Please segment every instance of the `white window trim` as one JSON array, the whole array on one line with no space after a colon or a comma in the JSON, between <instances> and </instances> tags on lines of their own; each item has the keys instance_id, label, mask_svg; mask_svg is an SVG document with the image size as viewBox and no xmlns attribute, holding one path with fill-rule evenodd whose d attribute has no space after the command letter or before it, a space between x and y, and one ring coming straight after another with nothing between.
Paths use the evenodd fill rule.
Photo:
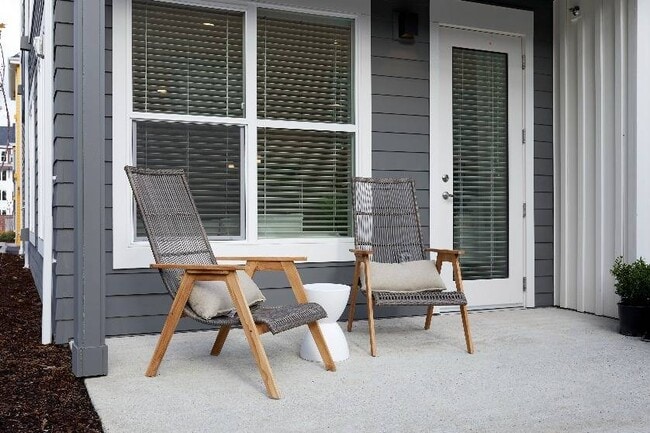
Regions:
<instances>
[{"instance_id":1,"label":"white window trim","mask_svg":"<svg viewBox=\"0 0 650 433\"><path fill-rule=\"evenodd\" d=\"M219 4L197 0L179 0L178 3L199 5L245 11L246 89L256 89L256 20L258 7L270 8L351 18L355 20L355 125L339 125L273 120L257 120L256 113L257 109L256 92L246 91L246 117L239 119L205 118L206 123L239 124L246 128L245 161L245 181L251 185L257 185L257 173L255 169L256 153L249 150L257 141L257 128L266 126L278 128L332 130L355 132L355 176L371 176L371 54L370 29L370 0L355 2L344 1L322 2L315 0L286 0L273 4L231 0L224 0ZM113 161L112 165L113 221L113 269L145 268L154 261L147 241L134 241L132 217L135 213L131 190L122 167L133 164L131 125L132 119L163 118L167 116L130 112L132 99L131 74L131 46L130 41L131 27L130 0L113 0L113 89L125 89L113 93ZM309 262L338 262L351 260L350 250L354 243L351 237L336 239L310 238L257 239L257 204L256 195L246 188L246 240L211 241L215 254L222 256L257 256L268 255L307 256ZM169 119L179 120L182 116L171 115ZM197 121L197 116L187 116L193 120Z\"/></svg>"},{"instance_id":2,"label":"white window trim","mask_svg":"<svg viewBox=\"0 0 650 433\"><path fill-rule=\"evenodd\" d=\"M48 143L46 135L46 129L50 130L53 128L46 128L47 120L46 99L51 96L46 87L47 80L46 78L44 60L37 59L37 70L35 79L37 82L37 91L36 100L38 111L37 115L38 121L36 130L38 139L38 147L36 150L36 155L38 159L36 164L37 174L36 184L38 189L36 194L38 201L38 208L36 225L37 235L39 239L44 239L44 231L46 210L45 189L45 180L46 150ZM45 39L49 35L45 35L42 28L41 30L40 37Z\"/></svg>"}]
</instances>

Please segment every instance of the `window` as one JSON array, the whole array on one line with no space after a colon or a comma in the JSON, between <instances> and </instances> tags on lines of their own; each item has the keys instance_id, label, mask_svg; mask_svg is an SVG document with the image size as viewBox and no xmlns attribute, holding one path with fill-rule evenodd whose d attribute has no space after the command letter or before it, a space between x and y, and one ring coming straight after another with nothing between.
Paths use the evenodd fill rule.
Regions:
<instances>
[{"instance_id":1,"label":"window","mask_svg":"<svg viewBox=\"0 0 650 433\"><path fill-rule=\"evenodd\" d=\"M5 151L1 151L0 154L0 162L6 162L7 158L6 160L6 153Z\"/></svg>"},{"instance_id":2,"label":"window","mask_svg":"<svg viewBox=\"0 0 650 433\"><path fill-rule=\"evenodd\" d=\"M262 254L261 245L283 245L289 255L301 254L290 245L334 245L314 261L345 260L337 252L351 247L350 180L353 175L369 175L370 110L361 114L358 108L359 101L369 101L369 0L350 6L339 14L290 11L267 8L242 1L240 5L213 7L141 0L114 0L114 83L127 83L128 91L114 96L114 144L122 137L132 146L114 146L114 168L129 164L154 168L184 168L209 238L239 255L245 252L239 246L257 246L249 253ZM114 202L114 224L124 223L128 233L113 230L116 250L122 245L127 254L142 246L143 229L135 220L134 204L118 199ZM114 197L131 196L123 173L114 171ZM315 0L295 1L298 7L318 6ZM360 39L358 26L368 26Z\"/></svg>"},{"instance_id":3,"label":"window","mask_svg":"<svg viewBox=\"0 0 650 433\"><path fill-rule=\"evenodd\" d=\"M349 181L352 175L354 133L336 126L353 126L352 70L352 20L320 17L260 9L258 13L257 35L257 116L262 119L302 121L307 124L293 129L278 128L282 122L268 122L269 127L258 128L258 236L267 238L288 237L349 236L351 227ZM334 124L330 131L309 130L309 123L322 123Z\"/></svg>"},{"instance_id":4,"label":"window","mask_svg":"<svg viewBox=\"0 0 650 433\"><path fill-rule=\"evenodd\" d=\"M5 170L4 169L1 173L0 178L2 181L6 181L7 179L7 171Z\"/></svg>"},{"instance_id":5,"label":"window","mask_svg":"<svg viewBox=\"0 0 650 433\"><path fill-rule=\"evenodd\" d=\"M241 125L222 124L222 118L242 118L244 108L243 42L244 13L240 12L137 0L132 3L132 46L133 126L137 165L152 168L184 168L209 237L242 238L244 225L242 221L243 207L241 158L244 131ZM143 230L138 230L138 235L144 236Z\"/></svg>"},{"instance_id":6,"label":"window","mask_svg":"<svg viewBox=\"0 0 650 433\"><path fill-rule=\"evenodd\" d=\"M0 194L0 200L5 201L7 200L7 195L6 191L1 191Z\"/></svg>"}]
</instances>

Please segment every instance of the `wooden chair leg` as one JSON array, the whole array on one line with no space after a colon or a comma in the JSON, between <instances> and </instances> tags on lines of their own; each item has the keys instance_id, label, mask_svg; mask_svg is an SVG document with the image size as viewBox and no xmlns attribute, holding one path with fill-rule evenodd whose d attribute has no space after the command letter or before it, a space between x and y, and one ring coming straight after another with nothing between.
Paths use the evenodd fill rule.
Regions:
<instances>
[{"instance_id":1,"label":"wooden chair leg","mask_svg":"<svg viewBox=\"0 0 650 433\"><path fill-rule=\"evenodd\" d=\"M336 368L335 364L321 330L318 322L312 322L307 325L315 342L325 366L326 370L334 372Z\"/></svg>"},{"instance_id":2,"label":"wooden chair leg","mask_svg":"<svg viewBox=\"0 0 650 433\"><path fill-rule=\"evenodd\" d=\"M374 308L372 299L370 291L368 289L368 321L370 341L371 356L375 357L377 356L376 341L375 335L374 316Z\"/></svg>"},{"instance_id":3,"label":"wooden chair leg","mask_svg":"<svg viewBox=\"0 0 650 433\"><path fill-rule=\"evenodd\" d=\"M244 332L257 365L263 380L269 397L275 399L280 399L280 394L267 357L261 341L259 333L255 324L250 310L246 302L235 272L232 272L226 276L227 286L241 322Z\"/></svg>"},{"instance_id":4,"label":"wooden chair leg","mask_svg":"<svg viewBox=\"0 0 650 433\"><path fill-rule=\"evenodd\" d=\"M460 306L461 317L463 325L466 344L468 353L473 354L474 350L469 321L468 313L466 305ZM463 292L463 283L459 260L457 256L452 259L452 264L455 283L458 292Z\"/></svg>"},{"instance_id":5,"label":"wooden chair leg","mask_svg":"<svg viewBox=\"0 0 650 433\"><path fill-rule=\"evenodd\" d=\"M434 311L434 307L433 305L429 305L427 309L427 314L426 316L424 329L427 330L431 329L430 328L432 318Z\"/></svg>"},{"instance_id":6,"label":"wooden chair leg","mask_svg":"<svg viewBox=\"0 0 650 433\"><path fill-rule=\"evenodd\" d=\"M360 268L360 264L358 260L355 263L354 275L353 277L352 288L350 296L348 318L347 331L351 333L353 324L357 297L359 287Z\"/></svg>"},{"instance_id":7,"label":"wooden chair leg","mask_svg":"<svg viewBox=\"0 0 650 433\"><path fill-rule=\"evenodd\" d=\"M211 352L211 356L218 356L221 352L221 351L229 333L231 326L224 325L226 326L221 326L219 330L213 346Z\"/></svg>"},{"instance_id":8,"label":"wooden chair leg","mask_svg":"<svg viewBox=\"0 0 650 433\"><path fill-rule=\"evenodd\" d=\"M194 282L194 278L188 275L184 275L182 279L177 293L173 301L153 354L145 374L146 376L151 377L155 376L179 321L182 315L183 311L191 292Z\"/></svg>"},{"instance_id":9,"label":"wooden chair leg","mask_svg":"<svg viewBox=\"0 0 650 433\"><path fill-rule=\"evenodd\" d=\"M372 289L370 284L369 271L370 273L369 260L367 259L364 260L365 272L365 281L367 298L368 312L368 319L369 333L371 354L374 358L377 355L374 319L374 304L372 296Z\"/></svg>"},{"instance_id":10,"label":"wooden chair leg","mask_svg":"<svg viewBox=\"0 0 650 433\"><path fill-rule=\"evenodd\" d=\"M331 371L336 371L336 367L328 347L325 341L318 322L308 323L308 327L315 342L325 366L326 370ZM294 262L281 262L282 268L289 282L295 297L299 303L306 303L308 300L299 274Z\"/></svg>"},{"instance_id":11,"label":"wooden chair leg","mask_svg":"<svg viewBox=\"0 0 650 433\"><path fill-rule=\"evenodd\" d=\"M468 353L473 355L474 350L472 338L470 329L469 320L466 304L462 306L460 306L461 316L463 325L466 344Z\"/></svg>"}]
</instances>

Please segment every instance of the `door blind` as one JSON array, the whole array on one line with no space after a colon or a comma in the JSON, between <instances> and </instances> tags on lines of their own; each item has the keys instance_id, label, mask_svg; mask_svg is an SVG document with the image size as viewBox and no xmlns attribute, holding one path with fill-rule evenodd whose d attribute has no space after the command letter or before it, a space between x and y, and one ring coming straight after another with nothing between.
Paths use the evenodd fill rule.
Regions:
<instances>
[{"instance_id":1,"label":"door blind","mask_svg":"<svg viewBox=\"0 0 650 433\"><path fill-rule=\"evenodd\" d=\"M148 121L136 121L134 125L136 144L137 166L156 169L168 169L181 168L185 170L190 188L208 236L224 238L243 238L242 217L243 213L241 156L243 128L239 126L175 123ZM138 236L145 236L142 225L138 223Z\"/></svg>"},{"instance_id":2,"label":"door blind","mask_svg":"<svg viewBox=\"0 0 650 433\"><path fill-rule=\"evenodd\" d=\"M350 236L350 214L351 204L349 187L352 174L352 163L353 133L342 132L278 129L260 128L258 132L258 214L259 236L263 238L276 237Z\"/></svg>"},{"instance_id":3,"label":"door blind","mask_svg":"<svg viewBox=\"0 0 650 433\"><path fill-rule=\"evenodd\" d=\"M133 0L132 16L133 109L137 112L149 112L238 117L243 117L244 90L243 77L243 12L230 11L142 0Z\"/></svg>"},{"instance_id":4,"label":"door blind","mask_svg":"<svg viewBox=\"0 0 650 433\"><path fill-rule=\"evenodd\" d=\"M463 258L463 277L468 280L508 278L509 231L508 216L508 98L507 54L503 53L474 50L454 47L452 51L453 129L453 152L454 224L453 228L454 248L467 251Z\"/></svg>"},{"instance_id":5,"label":"door blind","mask_svg":"<svg viewBox=\"0 0 650 433\"><path fill-rule=\"evenodd\" d=\"M258 10L258 43L257 85L258 117L268 119L297 120L315 122L352 123L352 82L353 78L352 57L352 20L307 15L265 10Z\"/></svg>"}]
</instances>

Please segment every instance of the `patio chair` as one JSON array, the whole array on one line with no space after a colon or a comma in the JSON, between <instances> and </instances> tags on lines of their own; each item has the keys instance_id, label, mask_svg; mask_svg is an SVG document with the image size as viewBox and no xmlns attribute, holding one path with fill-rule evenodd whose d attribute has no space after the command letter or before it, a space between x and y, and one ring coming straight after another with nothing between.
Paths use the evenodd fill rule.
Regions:
<instances>
[{"instance_id":1,"label":"patio chair","mask_svg":"<svg viewBox=\"0 0 650 433\"><path fill-rule=\"evenodd\" d=\"M126 166L125 170L133 191L155 261L150 267L158 270L173 301L145 375L154 377L182 315L205 324L220 327L211 351L214 356L219 355L231 328L242 327L270 398L280 398L277 385L259 336L268 331L274 334L307 324L327 369L335 372L335 366L317 321L327 316L324 309L316 303L308 303L295 261L307 260L303 257L231 257L222 259L246 261L246 266L219 265L208 240L183 170L154 170ZM298 304L289 306L267 307L260 304L265 299L251 278L258 271L283 271L287 277Z\"/></svg>"},{"instance_id":2,"label":"patio chair","mask_svg":"<svg viewBox=\"0 0 650 433\"><path fill-rule=\"evenodd\" d=\"M355 249L351 250L355 256L355 265L349 309L348 332L352 331L356 300L361 279L361 291L367 296L368 319L371 355L377 356L374 323L374 308L380 306L428 306L424 328L429 330L435 306L460 306L467 350L470 354L474 352L467 310L467 302L463 289L460 262L462 251L456 250L424 248L416 199L414 181L410 179L389 179L353 178L353 209ZM452 263L456 291L447 291L439 273L444 262ZM437 254L435 264L426 257L432 252Z\"/></svg>"}]
</instances>

